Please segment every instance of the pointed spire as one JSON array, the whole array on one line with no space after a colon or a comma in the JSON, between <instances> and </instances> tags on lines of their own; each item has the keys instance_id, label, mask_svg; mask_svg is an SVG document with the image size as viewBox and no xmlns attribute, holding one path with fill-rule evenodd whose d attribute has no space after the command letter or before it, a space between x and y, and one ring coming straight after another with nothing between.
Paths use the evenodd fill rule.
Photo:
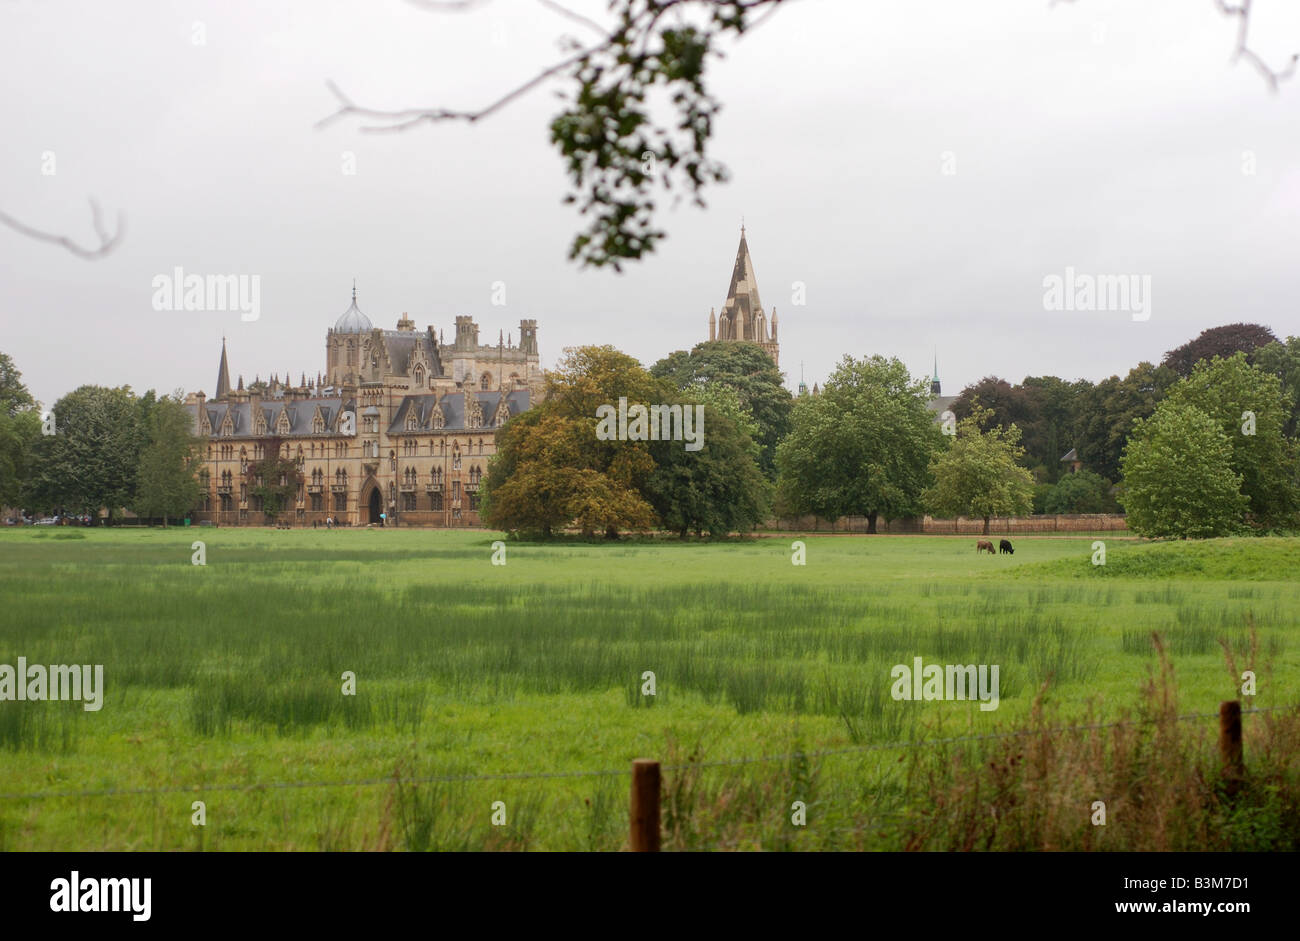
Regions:
<instances>
[{"instance_id":1,"label":"pointed spire","mask_svg":"<svg viewBox=\"0 0 1300 941\"><path fill-rule=\"evenodd\" d=\"M747 340L760 343L768 338L758 334L760 316L762 308L751 258L748 249L743 227L726 299L719 321L718 339L735 340Z\"/></svg>"},{"instance_id":2,"label":"pointed spire","mask_svg":"<svg viewBox=\"0 0 1300 941\"><path fill-rule=\"evenodd\" d=\"M237 387L239 391L244 391L244 381L242 375L243 374L239 374L238 379L238 385Z\"/></svg>"},{"instance_id":3,"label":"pointed spire","mask_svg":"<svg viewBox=\"0 0 1300 941\"><path fill-rule=\"evenodd\" d=\"M216 394L215 398L219 400L225 397L230 391L230 385L226 345L226 339L223 335L221 354L216 389Z\"/></svg>"}]
</instances>

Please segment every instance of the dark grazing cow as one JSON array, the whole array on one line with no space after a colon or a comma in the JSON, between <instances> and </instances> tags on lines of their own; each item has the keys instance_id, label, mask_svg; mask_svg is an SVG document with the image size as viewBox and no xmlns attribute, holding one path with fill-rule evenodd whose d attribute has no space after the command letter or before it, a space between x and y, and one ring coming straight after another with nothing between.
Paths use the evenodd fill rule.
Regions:
<instances>
[{"instance_id":1,"label":"dark grazing cow","mask_svg":"<svg viewBox=\"0 0 1300 941\"><path fill-rule=\"evenodd\" d=\"M1014 550L1010 541L1002 539L999 544L999 552L1005 554L1014 554Z\"/></svg>"},{"instance_id":2,"label":"dark grazing cow","mask_svg":"<svg viewBox=\"0 0 1300 941\"><path fill-rule=\"evenodd\" d=\"M995 554L995 550L991 541L981 541L983 540L977 542L977 554L986 550L991 554Z\"/></svg>"}]
</instances>

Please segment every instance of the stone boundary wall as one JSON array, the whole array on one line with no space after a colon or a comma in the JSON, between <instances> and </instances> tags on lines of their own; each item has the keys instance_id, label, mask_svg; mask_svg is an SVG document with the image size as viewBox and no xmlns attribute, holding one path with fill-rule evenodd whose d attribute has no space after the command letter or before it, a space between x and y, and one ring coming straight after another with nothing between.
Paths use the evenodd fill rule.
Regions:
<instances>
[{"instance_id":1,"label":"stone boundary wall","mask_svg":"<svg viewBox=\"0 0 1300 941\"><path fill-rule=\"evenodd\" d=\"M990 519L989 534L1069 533L1074 532L1126 531L1126 517L1122 514L1039 514L1019 517L994 517ZM877 527L879 533L919 534L982 535L983 519L962 517L945 519L926 516L922 518L909 518L886 521L879 519ZM784 531L867 533L868 518L859 516L844 517L832 522L813 516L770 520L763 528Z\"/></svg>"}]
</instances>

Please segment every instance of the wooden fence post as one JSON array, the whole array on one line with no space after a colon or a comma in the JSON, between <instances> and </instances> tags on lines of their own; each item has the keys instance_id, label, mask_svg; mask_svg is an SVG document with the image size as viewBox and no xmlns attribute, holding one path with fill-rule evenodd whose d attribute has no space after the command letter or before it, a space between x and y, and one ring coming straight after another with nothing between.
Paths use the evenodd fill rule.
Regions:
<instances>
[{"instance_id":1,"label":"wooden fence post","mask_svg":"<svg viewBox=\"0 0 1300 941\"><path fill-rule=\"evenodd\" d=\"M658 761L647 759L634 759L632 770L630 813L630 847L632 852L658 852L660 848L660 765Z\"/></svg>"},{"instance_id":2,"label":"wooden fence post","mask_svg":"<svg viewBox=\"0 0 1300 941\"><path fill-rule=\"evenodd\" d=\"M1244 777L1244 766L1242 740L1241 701L1225 701L1220 704L1219 719L1219 745L1221 761L1221 773L1225 781L1227 793L1230 797L1236 795Z\"/></svg>"}]
</instances>

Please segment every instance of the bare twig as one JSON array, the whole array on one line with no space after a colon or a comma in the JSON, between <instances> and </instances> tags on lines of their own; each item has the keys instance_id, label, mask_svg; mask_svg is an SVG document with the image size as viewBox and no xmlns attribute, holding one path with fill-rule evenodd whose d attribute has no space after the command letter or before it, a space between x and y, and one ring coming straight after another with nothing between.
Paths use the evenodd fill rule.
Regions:
<instances>
[{"instance_id":1,"label":"bare twig","mask_svg":"<svg viewBox=\"0 0 1300 941\"><path fill-rule=\"evenodd\" d=\"M44 241L61 246L76 256L89 260L101 258L112 252L122 240L124 233L124 215L119 211L116 222L116 231L111 234L105 228L99 207L93 198L90 202L92 218L92 226L99 241L99 246L86 249L66 236L62 236L35 229L0 211L0 222L23 235L40 241Z\"/></svg>"},{"instance_id":2,"label":"bare twig","mask_svg":"<svg viewBox=\"0 0 1300 941\"><path fill-rule=\"evenodd\" d=\"M421 123L460 120L473 123L493 113L552 77L572 67L593 53L602 50L612 44L608 41L598 46L580 51L540 72L527 81L511 90L482 109L471 111L434 108L415 108L390 111L355 105L330 79L326 85L340 102L340 109L315 124L320 128L349 115L390 122L386 125L361 126L361 131L372 132L405 131Z\"/></svg>"},{"instance_id":3,"label":"bare twig","mask_svg":"<svg viewBox=\"0 0 1300 941\"><path fill-rule=\"evenodd\" d=\"M1239 4L1234 6L1225 0L1216 0L1216 5L1224 15L1238 17L1237 40L1233 60L1245 58L1264 78L1273 92L1277 92L1280 83L1294 77L1300 62L1300 53L1293 54L1285 68L1277 71L1271 67L1255 52L1248 46L1248 35L1251 4L1253 0L1240 0Z\"/></svg>"},{"instance_id":4,"label":"bare twig","mask_svg":"<svg viewBox=\"0 0 1300 941\"><path fill-rule=\"evenodd\" d=\"M584 15L569 9L554 0L537 0L540 4L557 13L587 27L603 37L608 35L609 29L596 21Z\"/></svg>"}]
</instances>

